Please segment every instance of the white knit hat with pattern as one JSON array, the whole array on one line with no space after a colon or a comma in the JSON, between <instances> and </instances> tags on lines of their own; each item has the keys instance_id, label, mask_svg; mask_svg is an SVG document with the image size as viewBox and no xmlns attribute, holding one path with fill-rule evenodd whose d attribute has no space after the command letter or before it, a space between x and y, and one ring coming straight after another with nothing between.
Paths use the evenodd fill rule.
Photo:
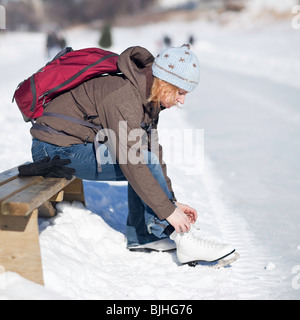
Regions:
<instances>
[{"instance_id":1,"label":"white knit hat with pattern","mask_svg":"<svg viewBox=\"0 0 300 320\"><path fill-rule=\"evenodd\" d=\"M200 79L200 69L199 62L196 56L190 50L190 45L184 45L180 47L173 47L166 49L159 53L155 59L152 67L153 75L158 78L176 86L177 87L190 92L194 90L198 84Z\"/></svg>"}]
</instances>

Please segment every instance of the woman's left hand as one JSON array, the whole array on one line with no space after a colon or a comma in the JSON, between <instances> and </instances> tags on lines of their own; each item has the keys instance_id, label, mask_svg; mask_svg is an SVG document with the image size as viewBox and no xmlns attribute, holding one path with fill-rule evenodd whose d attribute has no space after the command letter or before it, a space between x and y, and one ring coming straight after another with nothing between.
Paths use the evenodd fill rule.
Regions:
<instances>
[{"instance_id":1,"label":"woman's left hand","mask_svg":"<svg viewBox=\"0 0 300 320\"><path fill-rule=\"evenodd\" d=\"M175 201L175 205L188 216L192 224L193 222L193 225L196 221L198 217L197 211L189 206L188 205L176 202Z\"/></svg>"}]
</instances>

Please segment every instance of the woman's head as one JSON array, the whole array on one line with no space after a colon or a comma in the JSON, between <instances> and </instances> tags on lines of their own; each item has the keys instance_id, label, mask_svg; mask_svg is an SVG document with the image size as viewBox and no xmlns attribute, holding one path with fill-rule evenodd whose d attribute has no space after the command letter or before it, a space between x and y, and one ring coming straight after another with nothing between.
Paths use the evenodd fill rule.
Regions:
<instances>
[{"instance_id":1,"label":"woman's head","mask_svg":"<svg viewBox=\"0 0 300 320\"><path fill-rule=\"evenodd\" d=\"M153 103L154 105L158 107L161 105L166 108L169 108L179 103L183 104L185 100L185 97L188 92L169 83L165 81L158 78L154 77L154 81L152 87L151 93L149 98L148 101Z\"/></svg>"},{"instance_id":2,"label":"woman's head","mask_svg":"<svg viewBox=\"0 0 300 320\"><path fill-rule=\"evenodd\" d=\"M153 75L157 78L162 80L170 84L187 92L190 92L194 90L198 84L200 79L200 69L199 62L197 58L190 50L190 45L184 45L180 47L175 47L169 48L161 52L155 59L153 63L152 69Z\"/></svg>"}]
</instances>

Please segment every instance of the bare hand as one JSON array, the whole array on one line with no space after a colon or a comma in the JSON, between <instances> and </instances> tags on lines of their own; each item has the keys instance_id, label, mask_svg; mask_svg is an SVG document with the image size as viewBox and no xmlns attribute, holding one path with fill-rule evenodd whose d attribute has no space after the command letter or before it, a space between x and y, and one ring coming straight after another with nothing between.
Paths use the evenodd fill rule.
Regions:
<instances>
[{"instance_id":1,"label":"bare hand","mask_svg":"<svg viewBox=\"0 0 300 320\"><path fill-rule=\"evenodd\" d=\"M191 222L189 216L184 213L183 211L178 208L176 208L174 212L167 218L167 220L175 229L177 233L184 233L189 231L191 226Z\"/></svg>"},{"instance_id":2,"label":"bare hand","mask_svg":"<svg viewBox=\"0 0 300 320\"><path fill-rule=\"evenodd\" d=\"M191 223L194 224L196 221L198 217L197 211L191 207L185 204L180 203L176 202L175 205L189 217Z\"/></svg>"}]
</instances>

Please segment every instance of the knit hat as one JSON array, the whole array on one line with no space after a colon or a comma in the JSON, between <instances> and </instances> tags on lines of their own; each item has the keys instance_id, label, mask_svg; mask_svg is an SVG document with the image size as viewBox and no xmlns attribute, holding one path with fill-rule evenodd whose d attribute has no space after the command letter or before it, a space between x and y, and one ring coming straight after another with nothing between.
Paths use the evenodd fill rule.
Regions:
<instances>
[{"instance_id":1,"label":"knit hat","mask_svg":"<svg viewBox=\"0 0 300 320\"><path fill-rule=\"evenodd\" d=\"M197 58L190 50L190 45L184 45L180 47L174 47L166 49L159 53L155 59L152 67L153 75L158 78L176 86L177 87L190 92L194 90L199 82L200 78L200 69L199 62Z\"/></svg>"}]
</instances>

